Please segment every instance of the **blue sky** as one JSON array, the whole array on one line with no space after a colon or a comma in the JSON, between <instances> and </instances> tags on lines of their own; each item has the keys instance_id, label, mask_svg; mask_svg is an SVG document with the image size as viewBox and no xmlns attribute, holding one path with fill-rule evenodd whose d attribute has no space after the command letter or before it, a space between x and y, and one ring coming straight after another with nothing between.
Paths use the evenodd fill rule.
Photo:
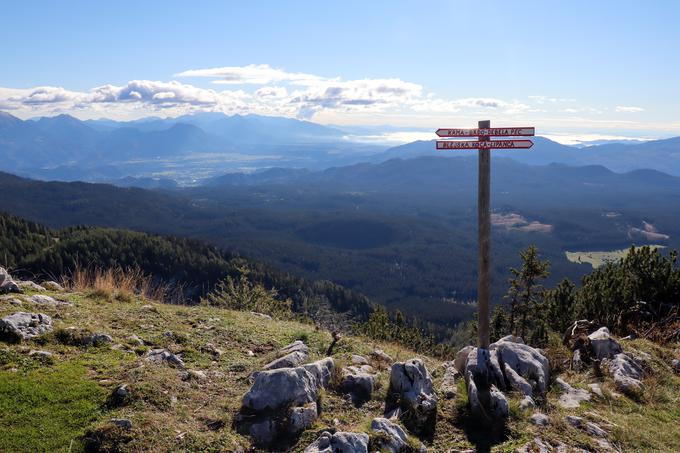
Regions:
<instances>
[{"instance_id":1,"label":"blue sky","mask_svg":"<svg viewBox=\"0 0 680 453\"><path fill-rule=\"evenodd\" d=\"M555 2L493 1L404 2L400 1L279 2L40 2L24 1L4 3L0 33L4 49L0 57L0 109L21 117L69 113L82 118L105 117L125 119L150 115L173 116L193 111L218 110L228 113L254 113L300 117L324 123L352 125L391 125L404 130L420 131L441 126L473 126L478 119L490 119L498 125L536 125L545 135L663 137L680 134L680 26L680 2L586 1Z\"/></svg>"}]
</instances>

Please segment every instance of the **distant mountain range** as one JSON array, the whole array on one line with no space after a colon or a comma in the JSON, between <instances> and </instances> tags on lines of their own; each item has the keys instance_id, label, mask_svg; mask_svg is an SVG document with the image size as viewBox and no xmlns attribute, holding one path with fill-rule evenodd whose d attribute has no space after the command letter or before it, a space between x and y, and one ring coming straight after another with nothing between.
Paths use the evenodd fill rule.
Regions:
<instances>
[{"instance_id":1,"label":"distant mountain range","mask_svg":"<svg viewBox=\"0 0 680 453\"><path fill-rule=\"evenodd\" d=\"M249 174L233 173L210 179L206 183L206 187L225 186L271 186L280 185L300 187L313 187L318 190L431 194L461 194L476 193L477 175L477 159L472 156L422 156L409 158L396 158L376 163L363 163L341 167L334 167L321 171L275 168ZM657 170L643 169L620 173L614 172L601 165L572 166L554 163L546 165L530 165L522 160L493 157L493 191L499 194L520 194L534 198L577 201L582 196L599 196L606 193L609 198L661 192L680 195L680 178Z\"/></svg>"},{"instance_id":2,"label":"distant mountain range","mask_svg":"<svg viewBox=\"0 0 680 453\"><path fill-rule=\"evenodd\" d=\"M220 174L267 169L272 167L320 169L366 162L381 162L396 158L408 158L435 155L470 155L469 151L436 151L433 141L418 141L390 148L353 142L346 138L356 136L357 128L351 128L349 133L339 128L288 118L247 115L228 116L221 113L203 113L164 119L152 117L133 121L116 121L105 119L81 121L69 115L22 120L0 111L0 170L40 179L97 181L125 185L156 186L154 181L163 180L161 186L168 187L174 181L184 185L192 185ZM501 150L493 152L496 157L508 157L532 165L558 163L577 166L602 165L619 173L640 169L653 169L680 176L680 137L655 141L624 143L605 143L587 147L563 145L542 137L534 137L535 146L529 150Z\"/></svg>"},{"instance_id":3,"label":"distant mountain range","mask_svg":"<svg viewBox=\"0 0 680 453\"><path fill-rule=\"evenodd\" d=\"M344 139L345 133L335 128L293 119L252 115L239 115L227 116L221 113L203 113L167 119L151 118L125 122L102 119L81 121L67 114L24 121L9 114L0 112L0 169L35 178L61 180L114 181L127 177L146 178L151 177L180 180L185 183L216 173L282 165L316 168L355 162L357 157L375 153L386 148L350 142Z\"/></svg>"},{"instance_id":4,"label":"distant mountain range","mask_svg":"<svg viewBox=\"0 0 680 453\"><path fill-rule=\"evenodd\" d=\"M601 165L617 172L626 172L639 169L652 169L675 175L680 176L680 137L631 144L621 143L612 143L583 147L563 145L540 136L532 138L534 145L531 149L521 150L500 150L494 151L494 155L500 157L508 157L532 165L545 165L553 163L557 163L575 166L594 165ZM399 157L403 158L445 154L450 155L466 155L471 151L436 151L434 141L417 141L389 149L373 157L373 161L381 161L391 158Z\"/></svg>"}]
</instances>

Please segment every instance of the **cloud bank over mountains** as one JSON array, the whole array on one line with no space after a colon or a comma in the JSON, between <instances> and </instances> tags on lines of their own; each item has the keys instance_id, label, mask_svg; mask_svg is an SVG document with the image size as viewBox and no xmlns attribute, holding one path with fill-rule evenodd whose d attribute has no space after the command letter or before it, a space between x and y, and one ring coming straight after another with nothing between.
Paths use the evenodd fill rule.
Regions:
<instances>
[{"instance_id":1,"label":"cloud bank over mountains","mask_svg":"<svg viewBox=\"0 0 680 453\"><path fill-rule=\"evenodd\" d=\"M265 64L187 70L173 75L175 81L132 80L123 85L106 84L82 92L55 86L42 86L31 88L0 88L0 108L21 117L40 116L67 113L84 118L106 117L116 119L131 119L151 115L172 117L200 111L217 111L229 114L254 114L312 119L319 122L343 124L391 124L427 126L442 119L462 125L469 123L471 118L488 117L513 123L526 122L552 115L556 124L569 115L579 113L580 117L566 118L566 122L617 129L634 128L636 122L628 119L645 110L640 106L618 106L608 109L574 108L575 100L541 95L529 96L521 100L490 97L465 97L451 99L439 96L419 84L396 78L369 78L349 80L299 72L291 72ZM607 112L615 117L604 117Z\"/></svg>"}]
</instances>

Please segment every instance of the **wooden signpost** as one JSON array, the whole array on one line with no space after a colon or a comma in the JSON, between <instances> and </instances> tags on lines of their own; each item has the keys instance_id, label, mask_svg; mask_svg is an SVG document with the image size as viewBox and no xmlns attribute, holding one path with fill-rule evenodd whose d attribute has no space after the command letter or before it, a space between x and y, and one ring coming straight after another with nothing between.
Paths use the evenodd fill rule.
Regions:
<instances>
[{"instance_id":1,"label":"wooden signpost","mask_svg":"<svg viewBox=\"0 0 680 453\"><path fill-rule=\"evenodd\" d=\"M504 128L490 128L490 121L478 121L478 129L438 129L436 133L439 137L456 138L478 137L477 141L440 140L436 141L436 148L446 150L460 150L479 149L478 166L478 298L478 347L482 349L489 349L489 338L490 270L490 234L491 230L490 215L490 149L527 149L532 147L533 143L529 140L515 140L509 139L493 140L489 137L533 136L535 132L534 127Z\"/></svg>"}]
</instances>

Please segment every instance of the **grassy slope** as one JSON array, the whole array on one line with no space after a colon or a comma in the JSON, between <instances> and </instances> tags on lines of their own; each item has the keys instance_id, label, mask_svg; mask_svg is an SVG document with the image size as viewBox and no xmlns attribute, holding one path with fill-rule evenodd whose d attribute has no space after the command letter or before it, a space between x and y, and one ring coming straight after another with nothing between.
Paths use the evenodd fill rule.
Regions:
<instances>
[{"instance_id":1,"label":"grassy slope","mask_svg":"<svg viewBox=\"0 0 680 453\"><path fill-rule=\"evenodd\" d=\"M18 345L0 345L0 452L78 451L82 449L80 438L87 429L108 427L110 418L130 418L133 423L130 441L122 446L122 451L228 451L250 443L232 430L232 420L249 385L247 376L273 358L276 349L296 339L305 339L315 359L322 357L331 340L330 334L303 323L268 320L253 314L212 308L163 305L128 297L114 298L74 293L68 294L46 293L72 301L73 305L59 308L37 307L25 300L21 309L0 300L0 317L16 311L42 312L53 316L56 330L73 326L109 334L125 348L68 346L58 342L54 332L39 340ZM604 382L607 399L586 404L571 413L607 419L612 425L597 421L611 433L611 439L625 451L680 451L680 429L676 426L680 416L680 378L671 374L666 365L654 359L655 378L650 378L641 403L611 396L609 382ZM323 412L317 426L303 434L294 451L301 451L325 426L335 426L342 430L367 430L371 419L382 414L389 373L382 369L374 398L359 410L330 390L323 394ZM547 411L553 421L552 428L540 429L528 423L528 414L519 413L517 397L511 397L512 416L505 430L507 438L495 444L494 451L510 451L538 435L548 439L560 439L571 445L594 448L593 440L559 422L564 411L553 406L557 396L550 393ZM441 452L454 448L471 448L476 431L467 414L462 385L457 400L442 400L437 431L430 451ZM207 381L182 381L177 369L145 363L141 358L147 348L134 345L128 338L132 334L183 355L188 368L207 371ZM348 361L350 353L366 354L379 346L398 360L410 359L415 353L391 344L377 344L364 338L347 338L342 340L335 356L339 363ZM108 408L106 398L116 386L124 382L130 384L134 397L131 403L121 408ZM635 342L634 347L668 359L672 351L644 342ZM424 357L438 385L442 375L441 362ZM54 352L53 360L39 360L27 354L32 348ZM200 349L209 342L225 352L218 360ZM566 376L575 385L585 385L584 375Z\"/></svg>"}]
</instances>

